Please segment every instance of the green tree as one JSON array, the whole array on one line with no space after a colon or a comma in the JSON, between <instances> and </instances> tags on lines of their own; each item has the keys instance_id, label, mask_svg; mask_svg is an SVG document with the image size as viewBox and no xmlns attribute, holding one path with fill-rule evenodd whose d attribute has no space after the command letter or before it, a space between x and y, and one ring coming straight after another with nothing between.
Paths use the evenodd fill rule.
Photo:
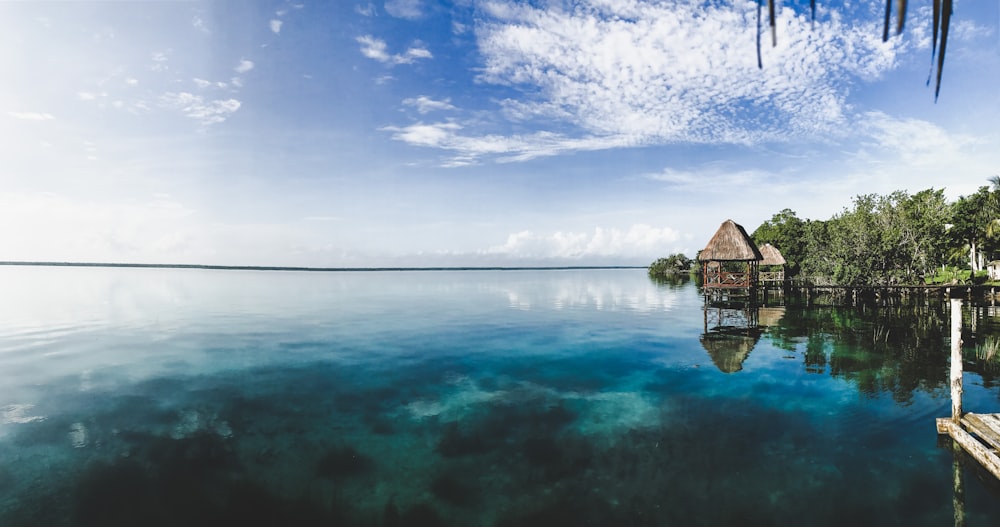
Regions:
<instances>
[{"instance_id":1,"label":"green tree","mask_svg":"<svg viewBox=\"0 0 1000 527\"><path fill-rule=\"evenodd\" d=\"M899 241L905 281L922 283L927 275L933 274L935 268L945 263L947 255L947 228L952 216L950 207L944 196L944 190L927 189L904 199L897 205L900 224Z\"/></svg>"},{"instance_id":2,"label":"green tree","mask_svg":"<svg viewBox=\"0 0 1000 527\"><path fill-rule=\"evenodd\" d=\"M651 276L661 276L669 274L684 273L690 272L693 261L681 253L676 253L664 258L659 258L648 267L648 274Z\"/></svg>"},{"instance_id":3,"label":"green tree","mask_svg":"<svg viewBox=\"0 0 1000 527\"><path fill-rule=\"evenodd\" d=\"M803 253L800 271L802 275L813 278L820 277L827 277L832 279L836 265L836 259L831 249L831 238L830 229L831 225L829 221L809 220L804 223L803 230Z\"/></svg>"},{"instance_id":4,"label":"green tree","mask_svg":"<svg viewBox=\"0 0 1000 527\"><path fill-rule=\"evenodd\" d=\"M786 208L776 214L769 220L761 224L753 233L750 238L759 246L769 243L778 249L787 262L787 272L790 277L799 273L806 251L805 222L797 217L796 213L790 209Z\"/></svg>"},{"instance_id":5,"label":"green tree","mask_svg":"<svg viewBox=\"0 0 1000 527\"><path fill-rule=\"evenodd\" d=\"M847 208L826 223L823 229L816 229L806 233L814 239L807 241L808 250L818 252L809 264L809 271L832 277L837 283L856 285L885 285L907 283L922 283L926 275L942 262L947 252L946 226L952 214L941 190L928 189L911 196L904 191L897 191L885 196L873 194L856 196L852 208Z\"/></svg>"},{"instance_id":6,"label":"green tree","mask_svg":"<svg viewBox=\"0 0 1000 527\"><path fill-rule=\"evenodd\" d=\"M990 226L996 218L994 202L995 196L987 186L981 186L976 193L969 196L962 196L952 204L952 226L949 230L953 252L963 250L968 256L968 263L970 268L974 273L982 270L986 257L985 251L987 243L997 234Z\"/></svg>"}]
</instances>

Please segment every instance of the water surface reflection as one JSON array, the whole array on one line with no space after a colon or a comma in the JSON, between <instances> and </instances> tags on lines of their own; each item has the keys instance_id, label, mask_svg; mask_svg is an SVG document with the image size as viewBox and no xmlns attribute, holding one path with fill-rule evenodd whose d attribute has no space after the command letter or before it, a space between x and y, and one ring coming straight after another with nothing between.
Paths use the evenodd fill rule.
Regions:
<instances>
[{"instance_id":1,"label":"water surface reflection","mask_svg":"<svg viewBox=\"0 0 1000 527\"><path fill-rule=\"evenodd\" d=\"M528 525L939 525L952 520L952 453L938 448L933 419L948 412L946 315L938 306L840 307L765 306L711 319L694 284L654 283L640 270L532 272L272 273L87 269L82 271L0 269L0 279L19 284L1 309L10 319L0 332L0 525L26 525ZM991 314L984 310L967 342L967 408L987 410L998 402L989 336L998 334ZM992 525L1000 516L1000 493L970 477L965 497L968 525Z\"/></svg>"}]
</instances>

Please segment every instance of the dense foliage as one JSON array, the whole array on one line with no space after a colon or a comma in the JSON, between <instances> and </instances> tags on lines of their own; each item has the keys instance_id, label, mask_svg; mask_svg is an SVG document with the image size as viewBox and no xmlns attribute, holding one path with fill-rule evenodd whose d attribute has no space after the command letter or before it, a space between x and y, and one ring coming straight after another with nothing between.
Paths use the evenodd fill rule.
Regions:
<instances>
[{"instance_id":1,"label":"dense foliage","mask_svg":"<svg viewBox=\"0 0 1000 527\"><path fill-rule=\"evenodd\" d=\"M945 199L943 190L927 189L912 195L900 190L884 196L873 194L857 196L850 207L826 221L802 220L791 209L782 210L755 230L752 237L757 244L770 243L780 249L788 262L788 273L839 284L866 285L920 284L949 266L967 266L974 272L983 269L987 259L997 247L1000 229L999 185L995 183L993 189L983 186L972 196L964 196L951 204Z\"/></svg>"},{"instance_id":2,"label":"dense foliage","mask_svg":"<svg viewBox=\"0 0 1000 527\"><path fill-rule=\"evenodd\" d=\"M973 194L950 202L945 198L943 189L926 189L911 195L905 191L897 191L887 195L868 194L855 197L851 205L827 220L800 219L792 209L781 210L759 226L751 236L758 245L769 243L778 248L787 261L786 272L788 276L816 283L866 286L924 284L933 279L940 281L969 279L985 274L986 265L992 258L1000 257L1000 176L993 176L990 186L982 186ZM649 269L651 275L689 269L691 261L679 254L657 260Z\"/></svg>"},{"instance_id":3,"label":"dense foliage","mask_svg":"<svg viewBox=\"0 0 1000 527\"><path fill-rule=\"evenodd\" d=\"M662 276L670 274L685 273L690 271L694 262L681 253L676 253L664 258L660 258L648 267L648 272L650 276Z\"/></svg>"}]
</instances>

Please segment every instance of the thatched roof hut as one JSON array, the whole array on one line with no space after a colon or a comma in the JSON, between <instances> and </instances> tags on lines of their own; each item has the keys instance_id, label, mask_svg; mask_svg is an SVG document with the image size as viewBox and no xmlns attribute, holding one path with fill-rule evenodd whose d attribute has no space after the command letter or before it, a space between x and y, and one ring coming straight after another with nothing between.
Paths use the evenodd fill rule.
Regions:
<instances>
[{"instance_id":1,"label":"thatched roof hut","mask_svg":"<svg viewBox=\"0 0 1000 527\"><path fill-rule=\"evenodd\" d=\"M698 256L699 261L703 262L704 284L705 288L739 288L750 289L756 287L758 279L758 262L764 258L744 228L731 220L725 220Z\"/></svg>"},{"instance_id":2,"label":"thatched roof hut","mask_svg":"<svg viewBox=\"0 0 1000 527\"><path fill-rule=\"evenodd\" d=\"M758 261L764 258L743 227L729 219L723 223L698 256L700 261Z\"/></svg>"},{"instance_id":3,"label":"thatched roof hut","mask_svg":"<svg viewBox=\"0 0 1000 527\"><path fill-rule=\"evenodd\" d=\"M760 262L760 266L784 266L787 262L778 249L769 243L767 243L760 247L759 246L759 251L763 258Z\"/></svg>"}]
</instances>

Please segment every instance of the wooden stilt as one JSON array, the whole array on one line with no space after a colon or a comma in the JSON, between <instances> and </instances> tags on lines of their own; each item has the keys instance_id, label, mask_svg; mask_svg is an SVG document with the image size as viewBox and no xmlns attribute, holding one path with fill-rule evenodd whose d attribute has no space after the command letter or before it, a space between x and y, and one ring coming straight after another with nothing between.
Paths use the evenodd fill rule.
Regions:
<instances>
[{"instance_id":1,"label":"wooden stilt","mask_svg":"<svg viewBox=\"0 0 1000 527\"><path fill-rule=\"evenodd\" d=\"M962 342L961 338L962 316L962 299L951 299L950 305L951 309L951 357L950 380L952 411L951 419L954 423L959 424L962 416L962 396L963 392L962 379Z\"/></svg>"},{"instance_id":2,"label":"wooden stilt","mask_svg":"<svg viewBox=\"0 0 1000 527\"><path fill-rule=\"evenodd\" d=\"M951 299L951 343L950 384L952 403L952 416L946 419L937 419L936 424L938 433L948 435L988 471L1000 480L1000 458L995 450L1000 443L1000 414L972 414L962 415L962 396L963 392L962 379L963 372L961 331L962 327L962 299ZM956 497L956 525L964 525L964 505L960 508ZM956 477L956 496L960 489L959 473Z\"/></svg>"}]
</instances>

